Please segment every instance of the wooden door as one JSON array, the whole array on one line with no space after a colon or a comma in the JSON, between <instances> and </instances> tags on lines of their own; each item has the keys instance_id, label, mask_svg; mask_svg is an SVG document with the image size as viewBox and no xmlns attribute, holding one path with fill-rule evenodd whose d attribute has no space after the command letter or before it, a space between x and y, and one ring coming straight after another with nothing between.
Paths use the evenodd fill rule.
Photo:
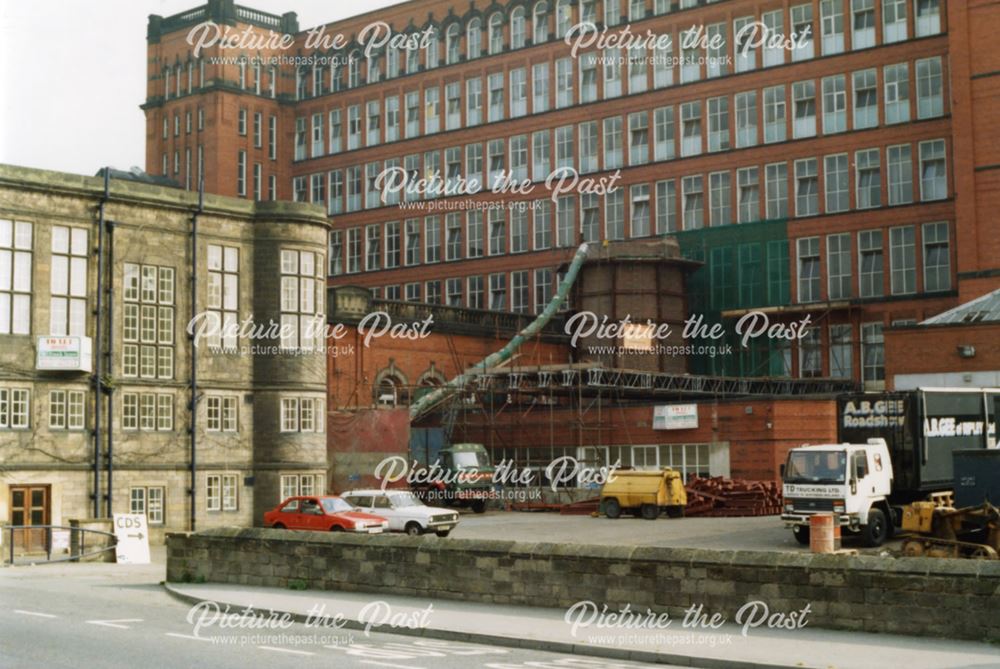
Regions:
<instances>
[{"instance_id":1,"label":"wooden door","mask_svg":"<svg viewBox=\"0 0 1000 669\"><path fill-rule=\"evenodd\" d=\"M46 485L33 485L31 486L10 486L10 497L11 523L14 526L25 526L24 529L13 530L14 552L25 553L42 552L46 551L47 531L42 527L38 529L30 529L31 526L44 526L50 523L50 487Z\"/></svg>"}]
</instances>

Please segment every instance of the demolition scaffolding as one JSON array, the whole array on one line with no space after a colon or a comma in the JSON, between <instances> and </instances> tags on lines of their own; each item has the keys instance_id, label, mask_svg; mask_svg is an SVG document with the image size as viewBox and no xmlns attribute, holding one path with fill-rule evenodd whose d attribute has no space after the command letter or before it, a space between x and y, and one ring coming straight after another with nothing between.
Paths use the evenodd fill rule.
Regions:
<instances>
[{"instance_id":1,"label":"demolition scaffolding","mask_svg":"<svg viewBox=\"0 0 1000 669\"><path fill-rule=\"evenodd\" d=\"M608 445L610 431L625 430L624 440L615 440L619 445L632 444L626 420L608 421L616 412L623 417L625 408L659 402L774 397L828 397L858 389L853 381L832 379L746 378L665 373L603 367L592 363L521 367L497 367L468 371L469 382L455 395L428 409L423 418L438 413L446 442L451 441L456 430L462 434L479 433L484 436L484 445L495 461L498 450L524 452L524 458L517 457L519 467L531 468L552 461L567 444L577 452L586 447ZM548 427L548 449L538 445L527 447L513 442L512 427L530 420L543 413L540 423ZM572 439L556 439L556 432L572 432Z\"/></svg>"}]
</instances>

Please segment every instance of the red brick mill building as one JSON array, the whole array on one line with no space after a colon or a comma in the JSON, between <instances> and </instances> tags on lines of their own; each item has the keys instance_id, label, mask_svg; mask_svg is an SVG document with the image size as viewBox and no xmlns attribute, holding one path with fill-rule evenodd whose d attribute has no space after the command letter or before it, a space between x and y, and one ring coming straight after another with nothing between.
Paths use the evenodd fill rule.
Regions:
<instances>
[{"instance_id":1,"label":"red brick mill building","mask_svg":"<svg viewBox=\"0 0 1000 669\"><path fill-rule=\"evenodd\" d=\"M987 0L571 0L509 2L414 0L327 25L323 34L344 37L329 49L306 47L311 35L290 12L279 17L221 0L172 16L150 18L147 101L147 170L194 188L202 176L209 191L248 198L308 200L324 206L330 217L329 284L370 288L372 299L405 310L404 302L531 315L551 297L560 269L578 243L672 237L682 257L701 264L686 276L685 309L729 325L752 310L792 324L808 315L812 326L800 342L761 340L728 356L692 356L686 371L706 377L840 379L878 390L893 382L886 365L886 333L922 321L1000 287L1000 236L990 215L1000 204L1000 137L993 122L1000 98L1000 53L994 38L1000 28L1000 7ZM370 406L380 402L376 380L404 368L409 393L431 378L446 379L512 333L493 327L428 352L412 347L366 362L368 378L330 408ZM501 171L534 182L533 192L428 198L381 193L375 177L388 167L427 178L488 180ZM208 20L237 29L289 35L290 48L206 49L197 55L186 39L191 29ZM670 35L671 50L624 49L597 43L574 50L562 37L580 21L615 33ZM718 405L697 429L719 431L724 423L793 426L793 420L769 421L779 405ZM616 193L572 193L552 198L542 182L562 166L597 180L621 173ZM618 415L602 414L599 431L579 429L574 447L644 430L623 399ZM368 48L357 39L375 21L419 39L420 49ZM313 64L256 60L218 64L214 56L323 56ZM730 471L763 476L778 455L744 467L730 450ZM798 36L796 49L777 48L752 39L766 32ZM527 357L535 365L560 356L542 344ZM508 416L512 435L531 421ZM709 44L683 40L693 26ZM490 202L525 206L484 208ZM674 455L656 451L660 463Z\"/></svg>"},{"instance_id":2,"label":"red brick mill building","mask_svg":"<svg viewBox=\"0 0 1000 669\"><path fill-rule=\"evenodd\" d=\"M686 475L774 479L789 447L836 439L834 393L851 388L850 381L821 379L746 379L688 374L688 355L673 348L684 343L680 335L686 315L685 277L698 266L679 257L676 243L646 241L592 248L569 297L576 310L559 313L540 334L524 343L509 363L483 368L478 363L512 339L535 316L379 299L360 287L332 288L328 299L329 321L347 326L328 350L330 487L335 490L374 483L373 472L383 458L426 448L442 441L483 443L496 461L505 460L540 476L551 461L568 455L587 468L616 463L637 467L671 466ZM622 342L582 328L576 341L572 313L599 313L618 323L627 314L640 323L650 321L671 326L674 333L644 350L608 352L601 344ZM461 394L438 410L412 416L406 407L419 397L464 371L472 375ZM365 319L384 311L397 324L434 323L422 339L384 336L386 325ZM670 410L684 414L668 420L660 415Z\"/></svg>"}]
</instances>

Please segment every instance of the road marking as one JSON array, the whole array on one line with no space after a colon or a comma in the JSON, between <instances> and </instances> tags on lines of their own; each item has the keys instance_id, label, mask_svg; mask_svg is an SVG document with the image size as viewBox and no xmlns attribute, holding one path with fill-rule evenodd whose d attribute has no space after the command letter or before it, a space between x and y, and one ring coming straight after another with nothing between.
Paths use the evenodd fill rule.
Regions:
<instances>
[{"instance_id":1,"label":"road marking","mask_svg":"<svg viewBox=\"0 0 1000 669\"><path fill-rule=\"evenodd\" d=\"M19 614L47 618L56 618L59 616L40 612L36 612L24 610L14 610L14 612Z\"/></svg>"},{"instance_id":2,"label":"road marking","mask_svg":"<svg viewBox=\"0 0 1000 669\"><path fill-rule=\"evenodd\" d=\"M172 637L193 640L212 642L212 639L209 637L203 637L192 635L180 634L178 633L168 632L164 635Z\"/></svg>"},{"instance_id":3,"label":"road marking","mask_svg":"<svg viewBox=\"0 0 1000 669\"><path fill-rule=\"evenodd\" d=\"M415 667L411 665L403 665L384 662L377 661L373 660L361 660L360 663L369 664L387 667L392 667L398 669L423 669L419 667Z\"/></svg>"},{"instance_id":4,"label":"road marking","mask_svg":"<svg viewBox=\"0 0 1000 669\"><path fill-rule=\"evenodd\" d=\"M312 652L298 650L288 649L278 647L264 646L258 646L257 648L261 650L266 650L276 652L281 652L285 653L298 655L309 656L316 655Z\"/></svg>"},{"instance_id":5,"label":"road marking","mask_svg":"<svg viewBox=\"0 0 1000 669\"><path fill-rule=\"evenodd\" d=\"M103 626L121 629L130 629L130 626L122 624L120 623L131 623L142 622L144 619L120 619L116 620L94 620L84 621L88 624L98 625Z\"/></svg>"}]
</instances>

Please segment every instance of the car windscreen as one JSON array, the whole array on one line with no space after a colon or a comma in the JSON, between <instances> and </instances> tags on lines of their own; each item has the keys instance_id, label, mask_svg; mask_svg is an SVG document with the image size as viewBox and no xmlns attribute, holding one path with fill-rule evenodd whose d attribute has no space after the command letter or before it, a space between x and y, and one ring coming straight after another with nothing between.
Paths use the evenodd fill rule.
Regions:
<instances>
[{"instance_id":1,"label":"car windscreen","mask_svg":"<svg viewBox=\"0 0 1000 669\"><path fill-rule=\"evenodd\" d=\"M462 452L454 452L452 455L455 466L461 468L484 468L492 466L486 454L478 451L464 451Z\"/></svg>"},{"instance_id":2,"label":"car windscreen","mask_svg":"<svg viewBox=\"0 0 1000 669\"><path fill-rule=\"evenodd\" d=\"M408 492L401 493L396 493L391 495L390 498L393 506L397 508L402 508L418 506L423 506L423 502L412 493Z\"/></svg>"},{"instance_id":3,"label":"car windscreen","mask_svg":"<svg viewBox=\"0 0 1000 669\"><path fill-rule=\"evenodd\" d=\"M791 452L787 461L784 479L785 483L824 483L841 484L845 482L847 465L846 451L815 451L801 450Z\"/></svg>"},{"instance_id":4,"label":"car windscreen","mask_svg":"<svg viewBox=\"0 0 1000 669\"><path fill-rule=\"evenodd\" d=\"M353 507L341 498L325 498L320 502L327 513L336 513L340 512L351 511Z\"/></svg>"},{"instance_id":5,"label":"car windscreen","mask_svg":"<svg viewBox=\"0 0 1000 669\"><path fill-rule=\"evenodd\" d=\"M372 496L355 495L344 497L349 504L355 507L370 508L372 504Z\"/></svg>"}]
</instances>

